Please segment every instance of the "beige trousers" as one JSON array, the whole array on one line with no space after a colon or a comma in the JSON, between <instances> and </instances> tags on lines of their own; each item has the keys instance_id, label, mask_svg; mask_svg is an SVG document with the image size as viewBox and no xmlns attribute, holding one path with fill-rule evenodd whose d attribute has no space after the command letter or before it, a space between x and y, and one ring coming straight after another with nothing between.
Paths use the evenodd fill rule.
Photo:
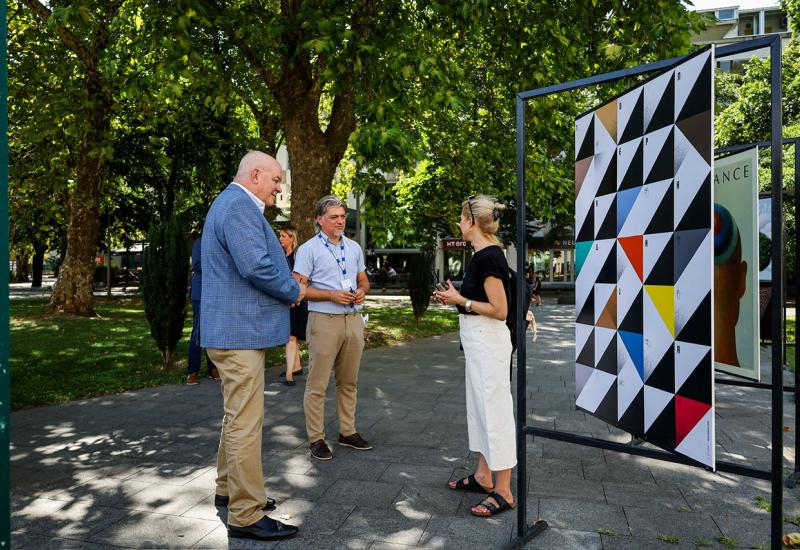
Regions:
<instances>
[{"instance_id":1,"label":"beige trousers","mask_svg":"<svg viewBox=\"0 0 800 550\"><path fill-rule=\"evenodd\" d=\"M237 350L207 349L209 357L216 366L220 375L224 404L224 417L218 452L216 494L229 497L228 516L228 525L243 527L257 523L264 515L262 508L266 505L261 453L264 412L264 350Z\"/></svg>"},{"instance_id":2,"label":"beige trousers","mask_svg":"<svg viewBox=\"0 0 800 550\"><path fill-rule=\"evenodd\" d=\"M310 362L304 397L304 406L307 432L310 442L325 438L324 427L324 404L331 371L334 371L336 383L336 398L339 421L339 430L342 435L349 436L356 432L355 423L358 372L364 345L364 322L359 313L337 315L314 312L309 312L307 333Z\"/></svg>"}]
</instances>

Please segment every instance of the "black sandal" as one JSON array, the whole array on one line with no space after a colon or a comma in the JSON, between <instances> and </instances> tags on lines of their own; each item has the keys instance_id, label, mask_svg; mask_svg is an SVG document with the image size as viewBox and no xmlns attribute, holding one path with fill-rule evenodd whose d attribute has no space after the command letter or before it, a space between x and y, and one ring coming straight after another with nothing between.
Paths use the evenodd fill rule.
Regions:
<instances>
[{"instance_id":1,"label":"black sandal","mask_svg":"<svg viewBox=\"0 0 800 550\"><path fill-rule=\"evenodd\" d=\"M489 493L492 489L483 487L475 478L474 474L470 474L467 478L456 481L455 487L451 487L448 482L448 488L453 490L482 493Z\"/></svg>"},{"instance_id":2,"label":"black sandal","mask_svg":"<svg viewBox=\"0 0 800 550\"><path fill-rule=\"evenodd\" d=\"M471 512L474 515L480 517L490 517L508 510L516 508L516 503L509 503L501 496L495 492L490 492L486 498L479 503L472 507ZM473 509L479 506L484 506L489 512L477 512ZM498 504L498 506L489 501L489 498L493 498Z\"/></svg>"}]
</instances>

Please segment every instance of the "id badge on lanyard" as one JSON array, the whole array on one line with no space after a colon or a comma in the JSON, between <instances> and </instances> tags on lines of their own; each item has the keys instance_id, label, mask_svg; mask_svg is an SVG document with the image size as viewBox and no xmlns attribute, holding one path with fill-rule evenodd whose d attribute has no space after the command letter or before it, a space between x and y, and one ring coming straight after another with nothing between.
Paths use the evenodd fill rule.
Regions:
<instances>
[{"instance_id":1,"label":"id badge on lanyard","mask_svg":"<svg viewBox=\"0 0 800 550\"><path fill-rule=\"evenodd\" d=\"M352 283L350 279L342 279L340 282L342 289L348 291L352 291L353 287Z\"/></svg>"}]
</instances>

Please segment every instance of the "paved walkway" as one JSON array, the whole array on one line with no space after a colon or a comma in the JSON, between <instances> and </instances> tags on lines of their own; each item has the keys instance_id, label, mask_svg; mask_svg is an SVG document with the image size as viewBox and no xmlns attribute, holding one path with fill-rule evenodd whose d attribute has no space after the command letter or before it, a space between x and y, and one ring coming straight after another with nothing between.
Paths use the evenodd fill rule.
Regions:
<instances>
[{"instance_id":1,"label":"paved walkway","mask_svg":"<svg viewBox=\"0 0 800 550\"><path fill-rule=\"evenodd\" d=\"M463 362L455 334L365 352L360 381L358 428L375 443L375 449L366 453L335 446L336 459L318 463L307 454L302 409L302 382L292 389L276 383L277 370L268 371L264 448L266 489L280 504L272 516L301 526L301 537L277 544L228 539L219 512L213 505L215 454L221 417L221 395L216 383L207 380L195 387L175 385L12 413L12 523L14 548L273 548L398 550L412 548L500 548L514 537L516 512L487 520L471 517L468 509L479 497L445 489L447 480L469 473L476 463L466 444ZM769 545L769 515L758 502L771 494L766 482L541 439L528 442L528 517L547 519L551 528L526 548L634 549L751 546ZM535 308L539 329L538 340L529 344L528 373L529 420L538 425L628 442L629 436L574 408L572 308L554 305ZM719 385L716 392L718 459L769 467L770 391ZM785 492L785 515L800 515L799 489ZM328 440L335 440L336 426L332 393L328 406ZM786 467L793 465L793 433L786 433ZM794 401L786 398L786 425L793 427ZM787 523L787 532L800 529Z\"/></svg>"}]
</instances>

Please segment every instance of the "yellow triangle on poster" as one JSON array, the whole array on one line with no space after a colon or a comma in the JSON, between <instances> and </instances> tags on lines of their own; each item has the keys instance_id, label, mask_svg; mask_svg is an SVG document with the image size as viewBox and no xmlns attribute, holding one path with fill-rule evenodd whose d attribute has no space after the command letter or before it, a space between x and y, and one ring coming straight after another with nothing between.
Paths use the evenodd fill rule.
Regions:
<instances>
[{"instance_id":1,"label":"yellow triangle on poster","mask_svg":"<svg viewBox=\"0 0 800 550\"><path fill-rule=\"evenodd\" d=\"M595 111L595 113L616 144L617 141L617 116L618 112L617 101L613 100Z\"/></svg>"},{"instance_id":2,"label":"yellow triangle on poster","mask_svg":"<svg viewBox=\"0 0 800 550\"><path fill-rule=\"evenodd\" d=\"M650 298L668 329L673 337L675 337L674 320L674 287L663 285L644 285L645 288Z\"/></svg>"}]
</instances>

